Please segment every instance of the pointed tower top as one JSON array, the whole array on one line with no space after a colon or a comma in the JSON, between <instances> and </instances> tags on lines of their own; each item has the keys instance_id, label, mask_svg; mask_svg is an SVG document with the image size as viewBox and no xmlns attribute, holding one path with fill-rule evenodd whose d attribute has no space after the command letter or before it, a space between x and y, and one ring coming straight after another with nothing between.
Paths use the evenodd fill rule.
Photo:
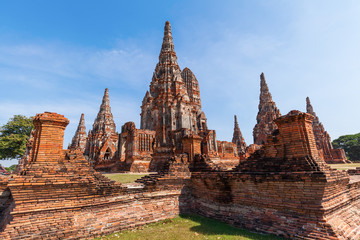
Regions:
<instances>
[{"instance_id":1,"label":"pointed tower top","mask_svg":"<svg viewBox=\"0 0 360 240\"><path fill-rule=\"evenodd\" d=\"M109 91L107 87L104 92L104 97L103 95L102 103L100 109L100 111L109 106L110 106L109 103Z\"/></svg>"},{"instance_id":2,"label":"pointed tower top","mask_svg":"<svg viewBox=\"0 0 360 240\"><path fill-rule=\"evenodd\" d=\"M245 141L240 130L236 115L234 115L234 129L232 142L236 144L237 146L238 153L239 155L245 153L246 148L247 146Z\"/></svg>"},{"instance_id":3,"label":"pointed tower top","mask_svg":"<svg viewBox=\"0 0 360 240\"><path fill-rule=\"evenodd\" d=\"M254 128L253 133L254 139L254 143L260 145L266 143L267 139L267 135L271 134L277 127L273 120L281 116L280 112L276 106L275 102L272 99L272 97L265 79L264 73L261 73L260 78L260 100L258 108L259 110L257 117L257 123Z\"/></svg>"},{"instance_id":4,"label":"pointed tower top","mask_svg":"<svg viewBox=\"0 0 360 240\"><path fill-rule=\"evenodd\" d=\"M261 83L260 81L261 90L260 88L261 93L269 93L271 98L271 94L270 94L268 86L266 82L264 73L261 73L260 77Z\"/></svg>"},{"instance_id":5,"label":"pointed tower top","mask_svg":"<svg viewBox=\"0 0 360 240\"><path fill-rule=\"evenodd\" d=\"M260 76L261 81L262 80L265 80L265 77L263 71Z\"/></svg>"},{"instance_id":6,"label":"pointed tower top","mask_svg":"<svg viewBox=\"0 0 360 240\"><path fill-rule=\"evenodd\" d=\"M78 149L83 152L85 151L86 139L87 138L86 131L84 116L84 113L82 113L80 119L77 129L71 143L68 148L71 149Z\"/></svg>"},{"instance_id":7,"label":"pointed tower top","mask_svg":"<svg viewBox=\"0 0 360 240\"><path fill-rule=\"evenodd\" d=\"M261 82L260 83L260 97L259 110L264 103L268 102L272 102L272 96L270 92L269 93L269 89L265 79L264 73L261 73L260 78Z\"/></svg>"},{"instance_id":8,"label":"pointed tower top","mask_svg":"<svg viewBox=\"0 0 360 240\"><path fill-rule=\"evenodd\" d=\"M111 125L111 127L115 133L115 125L111 111L110 103L109 98L109 92L108 88L106 88L104 94L100 108L99 113L98 111L97 117L94 122L93 127L93 132L96 132L102 129L101 131L103 131L105 129L105 125Z\"/></svg>"},{"instance_id":9,"label":"pointed tower top","mask_svg":"<svg viewBox=\"0 0 360 240\"><path fill-rule=\"evenodd\" d=\"M164 28L164 34L162 47L161 49L161 53L174 52L174 47L172 35L171 30L171 25L169 21L167 21Z\"/></svg>"},{"instance_id":10,"label":"pointed tower top","mask_svg":"<svg viewBox=\"0 0 360 240\"><path fill-rule=\"evenodd\" d=\"M80 119L78 128L78 130L80 126L84 126L85 128L85 124L84 113L82 113Z\"/></svg>"},{"instance_id":11,"label":"pointed tower top","mask_svg":"<svg viewBox=\"0 0 360 240\"><path fill-rule=\"evenodd\" d=\"M169 21L166 21L165 26L165 33L166 31L170 32L171 35L171 25Z\"/></svg>"},{"instance_id":12,"label":"pointed tower top","mask_svg":"<svg viewBox=\"0 0 360 240\"><path fill-rule=\"evenodd\" d=\"M313 110L313 108L310 101L309 97L307 97L306 100L306 109L307 113L312 114L310 115L316 116L316 114Z\"/></svg>"}]
</instances>

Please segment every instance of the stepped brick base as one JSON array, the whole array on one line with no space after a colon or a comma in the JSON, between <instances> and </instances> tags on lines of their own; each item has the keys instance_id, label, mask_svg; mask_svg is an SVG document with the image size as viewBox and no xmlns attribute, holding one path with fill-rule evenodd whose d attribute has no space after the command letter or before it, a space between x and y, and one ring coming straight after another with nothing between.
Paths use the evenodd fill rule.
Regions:
<instances>
[{"instance_id":1,"label":"stepped brick base","mask_svg":"<svg viewBox=\"0 0 360 240\"><path fill-rule=\"evenodd\" d=\"M63 133L68 121L61 115L53 113L38 114L34 119L35 131L33 149L27 162L19 174L9 178L0 177L0 239L77 239L92 237L138 226L172 217L185 212L193 212L237 226L259 232L275 234L293 239L360 239L360 178L355 169L350 177L347 172L331 169L319 155L316 146L312 129L313 116L293 110L287 115L274 121L279 129L267 138L267 143L261 147L231 170L226 170L210 161L208 156L198 155L199 144L189 145L190 154L177 154L168 160L161 172L141 178L132 187L113 182L93 169L78 150L62 150Z\"/></svg>"}]
</instances>

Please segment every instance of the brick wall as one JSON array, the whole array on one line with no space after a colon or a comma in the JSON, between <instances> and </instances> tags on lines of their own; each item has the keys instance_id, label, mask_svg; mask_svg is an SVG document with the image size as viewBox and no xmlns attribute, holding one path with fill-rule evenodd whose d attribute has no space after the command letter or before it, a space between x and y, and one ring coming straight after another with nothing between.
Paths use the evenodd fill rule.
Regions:
<instances>
[{"instance_id":1,"label":"brick wall","mask_svg":"<svg viewBox=\"0 0 360 240\"><path fill-rule=\"evenodd\" d=\"M231 171L224 171L213 163L208 156L197 154L199 146L192 143L188 146L197 146L193 160L186 154L176 155L169 160L164 172L146 177L140 181L145 185L139 188L129 188L108 179L95 171L84 158L81 152L76 150L61 150L62 133L69 120L60 115L52 113L45 113L36 116L35 153L30 162L26 164L20 174L5 180L0 177L0 186L3 192L8 194L1 206L0 239L77 239L96 236L173 217L182 212L190 211L258 232L271 233L295 239L358 239L360 235L360 182L356 175L350 177L346 172L330 169L317 154L311 128L309 127L310 115L295 111L277 120L278 130L268 137L268 142ZM164 151L164 159L168 152Z\"/></svg>"},{"instance_id":2,"label":"brick wall","mask_svg":"<svg viewBox=\"0 0 360 240\"><path fill-rule=\"evenodd\" d=\"M191 183L193 200L191 211L241 227L260 232L271 233L294 239L358 239L360 235L360 200L359 181L352 181L345 172L330 169L323 160L318 157L311 126L312 117L308 114L292 111L286 116L280 118L275 121L278 126L278 131L268 137L268 143L246 160L241 162L234 172L200 172L192 173Z\"/></svg>"},{"instance_id":3,"label":"brick wall","mask_svg":"<svg viewBox=\"0 0 360 240\"><path fill-rule=\"evenodd\" d=\"M201 154L201 144L202 138L196 135L189 135L191 136L187 136L182 139L183 147L183 152L188 154L190 160L191 162L196 154Z\"/></svg>"},{"instance_id":4,"label":"brick wall","mask_svg":"<svg viewBox=\"0 0 360 240\"><path fill-rule=\"evenodd\" d=\"M64 131L69 122L64 116L56 113L45 112L44 114L38 114L34 117L33 121L35 128L33 148L32 155L30 161L34 161L35 158L37 162L52 162L58 160L60 153L63 149L63 141Z\"/></svg>"},{"instance_id":5,"label":"brick wall","mask_svg":"<svg viewBox=\"0 0 360 240\"><path fill-rule=\"evenodd\" d=\"M54 113L45 113L36 115L34 121L36 129L34 149L38 149L31 162L26 165L19 175L14 175L7 183L2 180L0 184L4 190L8 189L11 194L8 199L10 204L3 204L0 226L4 228L0 235L0 239L57 239L71 238L76 239L104 234L123 229L130 228L176 216L182 210L187 209L183 195L183 184L165 184L163 179L164 185L172 187L152 189L130 189L108 179L94 170L85 159L80 151L75 150L62 150L62 137L68 120L62 116Z\"/></svg>"},{"instance_id":6,"label":"brick wall","mask_svg":"<svg viewBox=\"0 0 360 240\"><path fill-rule=\"evenodd\" d=\"M179 214L180 209L179 202L179 198L181 191L169 191L163 191L138 193L134 192L112 197L98 198L93 201L82 202L82 204L78 204L76 200L65 202L60 202L58 207L54 207L46 210L40 208L26 211L16 211L12 212L13 220L6 227L5 231L0 234L0 239L21 239L25 238L30 239L77 239L109 233L119 230L132 228L165 219L174 217Z\"/></svg>"}]
</instances>

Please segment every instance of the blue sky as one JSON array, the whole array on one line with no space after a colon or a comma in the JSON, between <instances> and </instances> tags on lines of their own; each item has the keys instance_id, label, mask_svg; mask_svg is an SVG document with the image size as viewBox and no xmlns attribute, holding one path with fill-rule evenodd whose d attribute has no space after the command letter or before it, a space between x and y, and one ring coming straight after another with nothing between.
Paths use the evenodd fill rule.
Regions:
<instances>
[{"instance_id":1,"label":"blue sky","mask_svg":"<svg viewBox=\"0 0 360 240\"><path fill-rule=\"evenodd\" d=\"M360 54L360 1L266 1L257 1L0 1L0 126L17 113L29 116L46 111L58 112L71 120L65 132L65 148L72 139L81 113L85 113L86 128L90 129L98 111L105 87L109 87L112 112L119 132L125 122L134 121L139 128L141 100L149 86L161 46L165 20L171 21L175 47L180 68L190 67L199 80L202 103L210 129L215 129L219 140L231 141L233 129L233 115L237 114L241 130L248 144L252 143L252 130L255 124L259 98L260 73L264 71L273 99L283 115L294 109L305 111L305 97L309 96L316 112L333 139L345 134L360 133L358 104L360 99L360 62L358 58Z\"/></svg>"}]
</instances>

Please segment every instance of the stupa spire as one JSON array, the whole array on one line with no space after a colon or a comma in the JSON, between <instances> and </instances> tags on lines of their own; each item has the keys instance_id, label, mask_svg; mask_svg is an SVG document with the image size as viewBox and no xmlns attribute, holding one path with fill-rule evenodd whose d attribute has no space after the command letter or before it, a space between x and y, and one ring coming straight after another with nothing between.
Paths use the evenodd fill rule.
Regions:
<instances>
[{"instance_id":1,"label":"stupa spire","mask_svg":"<svg viewBox=\"0 0 360 240\"><path fill-rule=\"evenodd\" d=\"M110 168L115 161L115 157L116 147L118 143L118 135L116 132L116 127L111 110L109 98L109 91L106 87L100 108L96 118L93 124L93 129L89 132L85 155L89 156L90 162L96 169L106 168Z\"/></svg>"},{"instance_id":2,"label":"stupa spire","mask_svg":"<svg viewBox=\"0 0 360 240\"><path fill-rule=\"evenodd\" d=\"M105 129L111 129L115 134L115 125L111 111L110 103L109 98L109 92L108 88L106 88L104 94L100 108L100 109L94 122L92 131L93 133L99 131L107 132L106 131Z\"/></svg>"},{"instance_id":3,"label":"stupa spire","mask_svg":"<svg viewBox=\"0 0 360 240\"><path fill-rule=\"evenodd\" d=\"M237 145L238 156L239 155L240 157L240 155L245 153L246 149L247 146L245 141L240 130L236 115L234 115L234 130L233 135L232 142Z\"/></svg>"},{"instance_id":4,"label":"stupa spire","mask_svg":"<svg viewBox=\"0 0 360 240\"><path fill-rule=\"evenodd\" d=\"M171 25L169 21L168 20L165 24L164 31L163 41L159 57L159 64L161 65L165 65L168 67L175 67L175 69L180 69L177 63L177 58L176 53L174 49L174 45L171 30Z\"/></svg>"},{"instance_id":5,"label":"stupa spire","mask_svg":"<svg viewBox=\"0 0 360 240\"><path fill-rule=\"evenodd\" d=\"M104 110L109 107L110 107L109 100L109 92L108 88L106 88L104 94L102 101L101 108L100 106L100 111L103 110Z\"/></svg>"},{"instance_id":6,"label":"stupa spire","mask_svg":"<svg viewBox=\"0 0 360 240\"><path fill-rule=\"evenodd\" d=\"M238 121L237 122L237 117L238 116L234 115L234 128L237 129L239 128Z\"/></svg>"},{"instance_id":7,"label":"stupa spire","mask_svg":"<svg viewBox=\"0 0 360 240\"><path fill-rule=\"evenodd\" d=\"M199 130L206 126L206 119L204 114L202 114L201 108L200 93L197 79L190 69L186 69L182 72L177 62L177 57L175 52L170 22L166 21L164 29L164 33L161 50L159 56L159 61L157 64L151 81L149 93L146 93L141 107L141 129L156 130L156 143L164 147L170 147L174 145L174 141L172 131L183 129L188 129L197 134Z\"/></svg>"},{"instance_id":8,"label":"stupa spire","mask_svg":"<svg viewBox=\"0 0 360 240\"><path fill-rule=\"evenodd\" d=\"M259 111L261 106L261 105L267 102L272 102L272 96L269 90L268 86L266 82L264 73L261 73L260 78L260 98Z\"/></svg>"},{"instance_id":9,"label":"stupa spire","mask_svg":"<svg viewBox=\"0 0 360 240\"><path fill-rule=\"evenodd\" d=\"M264 73L261 73L260 78L260 96L259 107L258 105L259 111L257 117L257 123L255 126L253 131L254 143L260 145L266 143L267 139L267 136L271 134L277 127L273 120L281 116L279 109L276 106L275 102L273 102L272 97L265 79Z\"/></svg>"},{"instance_id":10,"label":"stupa spire","mask_svg":"<svg viewBox=\"0 0 360 240\"><path fill-rule=\"evenodd\" d=\"M315 111L314 113L313 108L310 101L309 97L307 97L306 100L306 109L307 113L312 114L310 115L316 116Z\"/></svg>"},{"instance_id":11,"label":"stupa spire","mask_svg":"<svg viewBox=\"0 0 360 240\"><path fill-rule=\"evenodd\" d=\"M344 163L348 161L346 158L344 151L339 149L333 149L330 136L329 134L325 129L323 125L314 111L309 98L308 96L306 99L306 112L314 116L313 122L312 123L314 136L317 148L319 150L320 154L324 159L326 162L331 163Z\"/></svg>"},{"instance_id":12,"label":"stupa spire","mask_svg":"<svg viewBox=\"0 0 360 240\"><path fill-rule=\"evenodd\" d=\"M165 24L164 31L163 43L162 44L161 53L170 52L174 52L174 47L172 35L171 30L171 25L169 21L168 20Z\"/></svg>"},{"instance_id":13,"label":"stupa spire","mask_svg":"<svg viewBox=\"0 0 360 240\"><path fill-rule=\"evenodd\" d=\"M83 152L85 151L87 137L85 123L84 117L84 113L82 113L80 118L79 123L71 144L70 143L69 149L77 149Z\"/></svg>"}]
</instances>

